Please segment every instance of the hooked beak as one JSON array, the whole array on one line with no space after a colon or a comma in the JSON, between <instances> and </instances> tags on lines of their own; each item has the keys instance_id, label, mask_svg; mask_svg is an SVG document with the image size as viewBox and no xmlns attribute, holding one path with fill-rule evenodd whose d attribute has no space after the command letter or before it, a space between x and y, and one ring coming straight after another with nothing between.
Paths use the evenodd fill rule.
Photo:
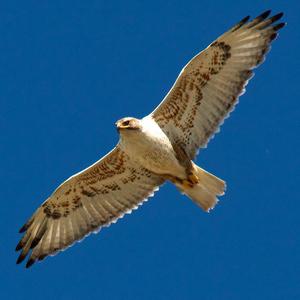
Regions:
<instances>
[{"instance_id":1,"label":"hooked beak","mask_svg":"<svg viewBox=\"0 0 300 300\"><path fill-rule=\"evenodd\" d=\"M120 121L117 121L115 124L118 131L121 131L119 130L127 128L125 125L124 127Z\"/></svg>"}]
</instances>

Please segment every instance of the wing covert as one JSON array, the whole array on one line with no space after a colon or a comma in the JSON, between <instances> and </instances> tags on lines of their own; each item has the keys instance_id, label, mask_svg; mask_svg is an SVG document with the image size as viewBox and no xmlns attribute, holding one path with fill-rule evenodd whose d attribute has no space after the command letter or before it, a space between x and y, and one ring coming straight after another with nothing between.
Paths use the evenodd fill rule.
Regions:
<instances>
[{"instance_id":1,"label":"wing covert","mask_svg":"<svg viewBox=\"0 0 300 300\"><path fill-rule=\"evenodd\" d=\"M272 41L276 38L278 32L286 23L273 24L282 17L282 13L269 18L270 10L248 23L249 17L246 17L193 58L182 70L173 86L162 102L150 115L168 136L174 144L181 143L192 160L196 154L199 147L204 147L233 109L249 80L252 76L252 70L263 61Z\"/></svg>"},{"instance_id":2,"label":"wing covert","mask_svg":"<svg viewBox=\"0 0 300 300\"><path fill-rule=\"evenodd\" d=\"M17 251L22 250L17 262L18 263L22 262L31 250L30 256L25 267L30 267L33 263L68 247L75 242L80 240L92 232L98 232L102 227L107 226L119 219L126 213L129 213L154 193L165 180L131 161L127 155L117 146L117 147L99 161L85 170L71 177L56 189L52 195L40 206L28 222L22 227L20 232L26 232L16 248Z\"/></svg>"}]
</instances>

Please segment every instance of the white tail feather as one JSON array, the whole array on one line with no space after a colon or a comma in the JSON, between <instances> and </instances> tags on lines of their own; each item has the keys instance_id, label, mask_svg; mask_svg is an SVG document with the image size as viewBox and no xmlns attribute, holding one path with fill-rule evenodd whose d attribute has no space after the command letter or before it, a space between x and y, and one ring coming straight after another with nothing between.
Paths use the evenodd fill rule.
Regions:
<instances>
[{"instance_id":1,"label":"white tail feather","mask_svg":"<svg viewBox=\"0 0 300 300\"><path fill-rule=\"evenodd\" d=\"M194 169L192 174L195 175L200 182L191 186L186 184L177 184L181 191L189 197L198 205L204 210L208 212L209 210L214 208L218 201L217 196L223 196L226 188L226 183L219 178L207 172L201 168L193 164Z\"/></svg>"}]
</instances>

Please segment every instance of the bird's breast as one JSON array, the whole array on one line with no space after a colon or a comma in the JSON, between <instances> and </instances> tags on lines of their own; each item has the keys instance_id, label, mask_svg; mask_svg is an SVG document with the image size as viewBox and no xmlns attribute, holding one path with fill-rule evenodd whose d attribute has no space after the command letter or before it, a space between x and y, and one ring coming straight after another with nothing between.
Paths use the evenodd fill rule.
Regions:
<instances>
[{"instance_id":1,"label":"bird's breast","mask_svg":"<svg viewBox=\"0 0 300 300\"><path fill-rule=\"evenodd\" d=\"M123 149L132 160L136 161L144 167L157 174L165 174L184 173L184 168L179 164L172 146L168 138L164 135L155 134L147 132L142 133L134 136L126 136L121 139L120 144Z\"/></svg>"}]
</instances>

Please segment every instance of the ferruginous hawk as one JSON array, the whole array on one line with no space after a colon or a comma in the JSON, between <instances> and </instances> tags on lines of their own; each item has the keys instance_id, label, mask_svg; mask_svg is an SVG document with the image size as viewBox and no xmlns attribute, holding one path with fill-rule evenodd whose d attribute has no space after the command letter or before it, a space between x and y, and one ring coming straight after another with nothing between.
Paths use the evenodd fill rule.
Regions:
<instances>
[{"instance_id":1,"label":"ferruginous hawk","mask_svg":"<svg viewBox=\"0 0 300 300\"><path fill-rule=\"evenodd\" d=\"M87 235L113 223L125 214L129 213L149 197L167 180L175 184L178 189L207 212L217 204L217 197L224 194L225 182L200 168L191 160L195 158L198 149L204 147L234 107L253 73L253 69L263 61L272 41L277 37L277 31L286 24L276 22L282 17L282 13L269 17L270 11L266 11L251 21L246 17L212 43L203 51L198 54L184 67L172 88L158 107L149 115L141 119L126 117L115 123L121 137L118 144L112 151L90 167L71 177L58 187L48 199L37 209L33 215L20 230L24 235L16 247L17 251L22 250L17 262L22 262L29 253L26 267L30 267L33 263L66 248Z\"/></svg>"}]
</instances>

